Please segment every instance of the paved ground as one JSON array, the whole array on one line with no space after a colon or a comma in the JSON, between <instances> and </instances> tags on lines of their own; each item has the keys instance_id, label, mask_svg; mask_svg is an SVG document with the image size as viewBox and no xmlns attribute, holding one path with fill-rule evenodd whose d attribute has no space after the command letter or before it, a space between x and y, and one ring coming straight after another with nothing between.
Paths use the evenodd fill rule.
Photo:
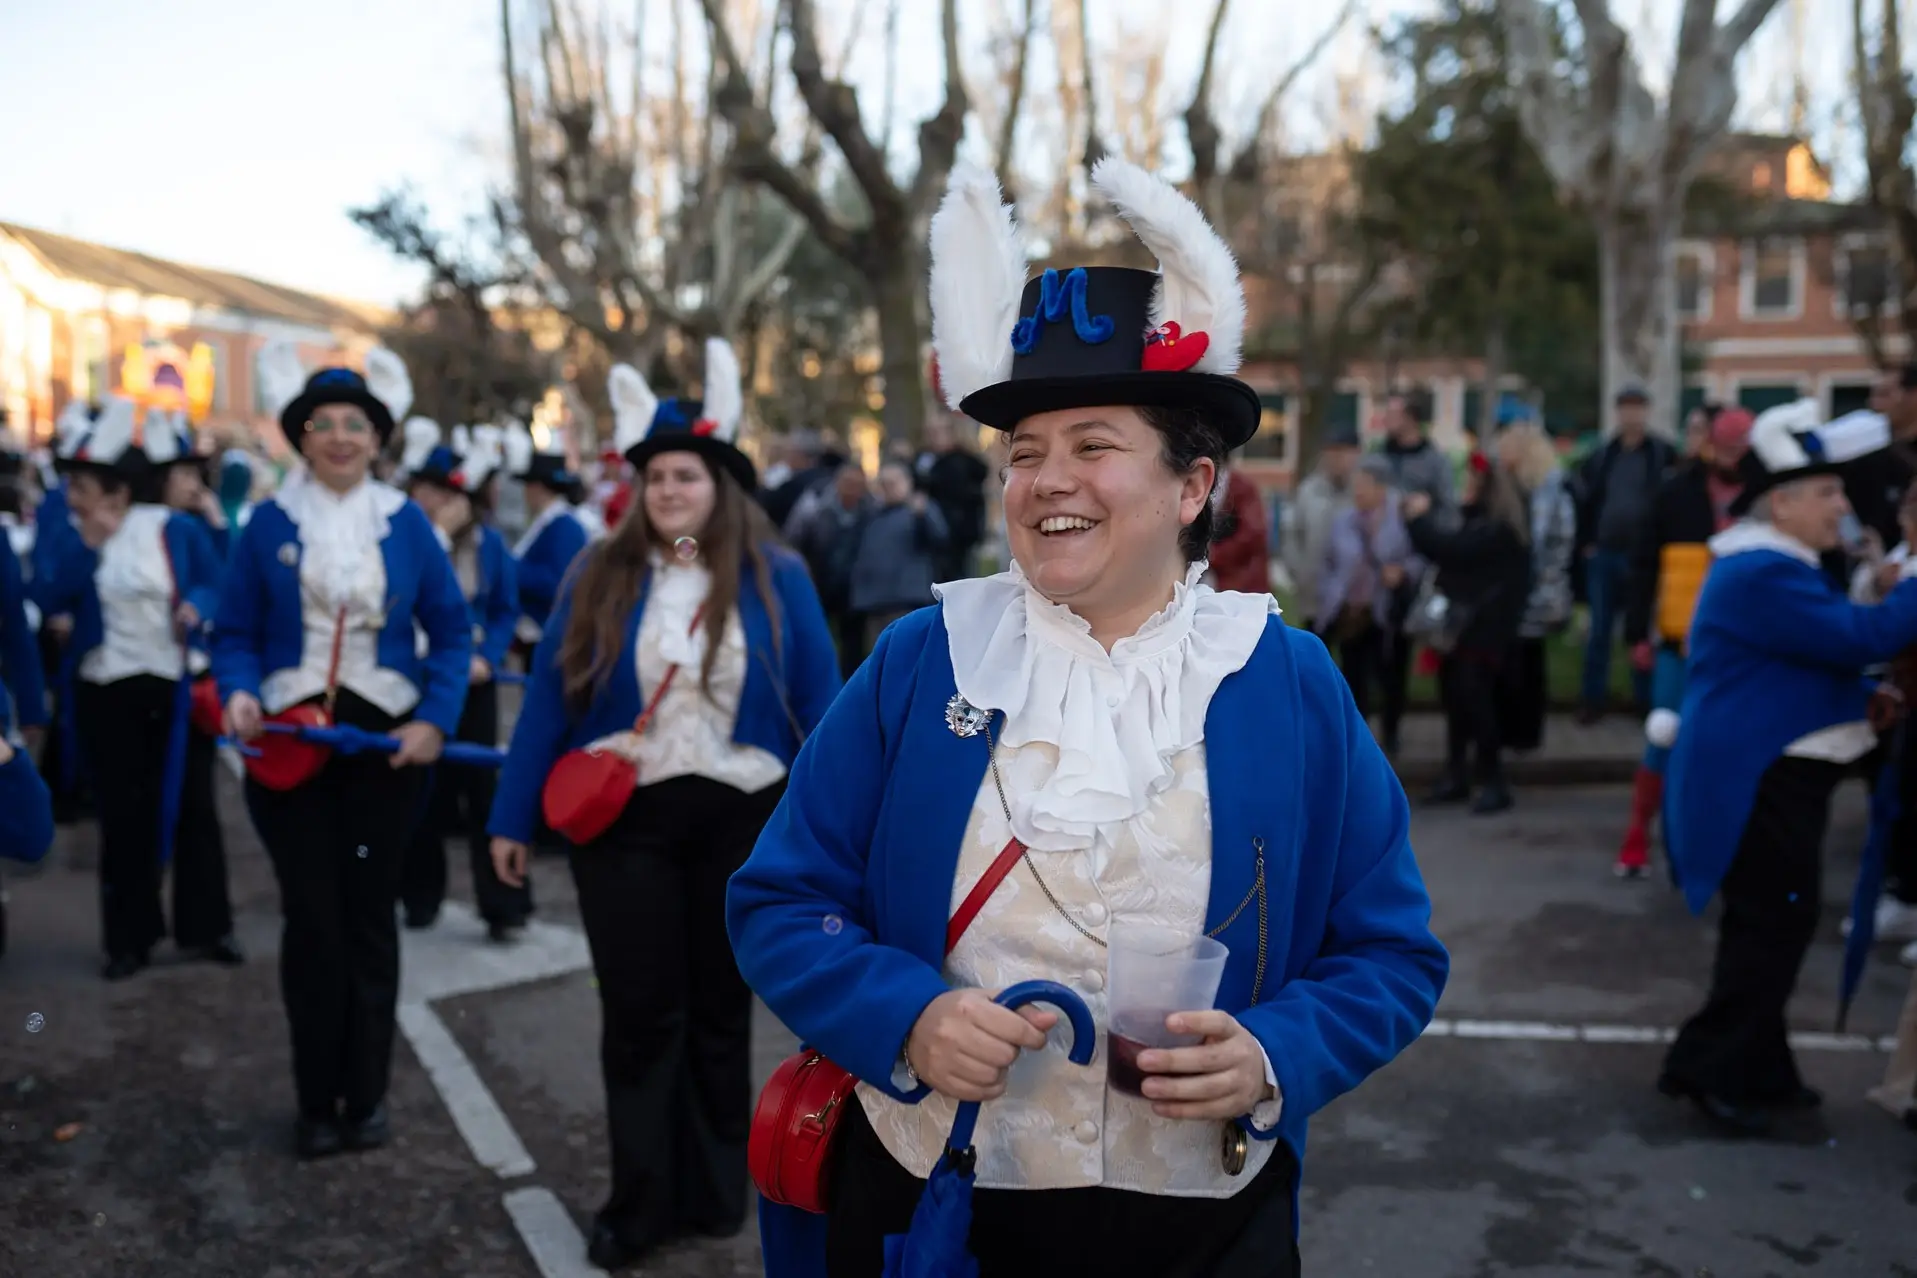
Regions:
<instances>
[{"instance_id":1,"label":"paved ground","mask_svg":"<svg viewBox=\"0 0 1917 1278\"><path fill-rule=\"evenodd\" d=\"M86 1276L436 1274L505 1278L583 1274L576 1232L605 1189L594 1001L563 863L537 862L543 929L515 953L486 948L470 915L454 914L408 946L407 1030L395 1067L396 1145L371 1156L302 1167L289 1157L287 1043L274 985L275 895L263 857L238 819L229 827L248 966L236 972L170 963L112 988L97 981L90 831L74 830L38 876L10 878L14 937L0 979L0 1273ZM1720 1141L1651 1089L1659 1048L1626 1042L1556 1041L1548 1024L1668 1028L1692 1008L1709 961L1709 934L1660 884L1619 885L1606 873L1625 799L1617 788L1523 793L1518 811L1489 821L1420 813L1415 834L1456 966L1435 1033L1316 1121L1304 1195L1303 1245L1308 1273L1406 1278L1596 1274L1739 1278L1806 1273L1917 1278L1917 1139L1858 1098L1882 1070L1883 1056L1827 1041L1802 1055L1808 1073L1831 1097L1825 1113L1770 1143ZM1805 1032L1829 1031L1837 967L1837 922L1861 828L1860 795L1839 804L1825 937L1812 956L1794 1019ZM666 1253L648 1273L718 1277L758 1272L751 1238ZM1867 1034L1887 1033L1909 977L1887 961L1872 969L1851 1024ZM763 1072L790 1044L768 1021L758 1039Z\"/></svg>"}]
</instances>

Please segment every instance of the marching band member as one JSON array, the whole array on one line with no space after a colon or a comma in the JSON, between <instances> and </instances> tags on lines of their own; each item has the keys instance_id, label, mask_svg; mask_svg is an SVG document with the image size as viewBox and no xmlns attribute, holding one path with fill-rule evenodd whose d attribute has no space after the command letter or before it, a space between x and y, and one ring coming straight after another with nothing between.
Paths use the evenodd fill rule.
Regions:
<instances>
[{"instance_id":1,"label":"marching band member","mask_svg":"<svg viewBox=\"0 0 1917 1278\"><path fill-rule=\"evenodd\" d=\"M508 475L522 483L529 523L513 548L523 615L518 626L518 640L529 647L540 642L543 624L552 611L567 570L590 540L604 531L593 514L579 505L584 493L583 481L568 468L564 454L537 452L531 436L522 423L513 422L505 438Z\"/></svg>"},{"instance_id":2,"label":"marching band member","mask_svg":"<svg viewBox=\"0 0 1917 1278\"><path fill-rule=\"evenodd\" d=\"M736 362L725 342L707 344L705 401L657 400L636 370L620 365L611 374L618 443L641 477L625 521L585 552L543 631L492 814L493 854L504 880L520 881L545 794L582 749L607 751L632 763L611 792L624 806L597 835L554 821L580 845L570 858L602 1007L601 1056L612 1151L612 1190L596 1217L589 1258L606 1269L631 1263L673 1235L732 1235L745 1223L752 994L741 978L724 930L725 881L743 862L782 792L787 769L840 686L834 643L802 560L784 548L754 499L754 466L732 442L744 407Z\"/></svg>"},{"instance_id":3,"label":"marching band member","mask_svg":"<svg viewBox=\"0 0 1917 1278\"><path fill-rule=\"evenodd\" d=\"M384 1099L390 1074L399 962L396 910L404 850L418 813L424 774L458 724L472 653L467 604L427 516L400 493L369 478L373 460L413 397L403 366L384 349L367 354L367 376L343 367L325 368L306 378L289 343L262 351L260 375L290 444L302 460L273 498L258 505L236 540L214 629L213 658L229 735L248 741L261 737L263 719L316 705L334 722L396 736L398 753L301 756L318 765L288 788L271 790L254 774L245 783L247 806L279 880L283 918L280 978L290 1026L299 1115L295 1148L304 1159L382 1145L390 1134ZM416 627L427 636L423 658L415 646Z\"/></svg>"},{"instance_id":4,"label":"marching band member","mask_svg":"<svg viewBox=\"0 0 1917 1278\"><path fill-rule=\"evenodd\" d=\"M155 459L170 460L179 442L158 414L145 444L136 442L135 406L114 396L67 456L69 502L78 514L77 537L61 539L58 557L35 590L45 615L72 618L66 661L74 662L74 722L97 802L100 825L100 882L106 979L125 979L147 966L153 945L168 933L161 905L163 785L179 680L206 662L182 641L200 630L219 602L220 561L211 541L194 521L155 502ZM173 936L180 949L230 965L243 959L232 937L223 853L211 804L211 748L208 744L203 804L186 803L175 831Z\"/></svg>"},{"instance_id":5,"label":"marching band member","mask_svg":"<svg viewBox=\"0 0 1917 1278\"><path fill-rule=\"evenodd\" d=\"M499 712L495 672L502 669L520 612L514 563L501 534L489 523L495 480L503 461L499 431L493 427L453 429L451 445L437 445L419 465L409 467L408 494L431 518L469 606L474 644L467 695L455 738L493 748L499 744ZM502 884L493 868L486 829L496 783L492 768L439 766L431 775L429 801L408 848L401 892L408 928L429 928L438 916L446 891L446 838L457 833L467 837L477 909L495 943L514 939L532 911L530 884Z\"/></svg>"},{"instance_id":6,"label":"marching band member","mask_svg":"<svg viewBox=\"0 0 1917 1278\"><path fill-rule=\"evenodd\" d=\"M1802 1081L1789 1044L1785 1011L1820 918L1823 842L1833 790L1874 747L1891 700L1864 672L1917 642L1917 584L1901 581L1880 604L1854 604L1822 568L1819 557L1839 547L1848 506L1841 469L1890 447L1889 427L1882 415L1861 411L1825 424L1817 401L1808 399L1766 410L1751 427L1743 488L1729 509L1739 521L1708 541L1713 560L1691 619L1687 681L1665 787L1666 842L1688 905L1697 914L1721 893L1723 908L1708 1000L1682 1027L1666 1056L1658 1086L1666 1095L1689 1099L1711 1120L1736 1132L1762 1132L1777 1113L1816 1107L1822 1098Z\"/></svg>"},{"instance_id":7,"label":"marching band member","mask_svg":"<svg viewBox=\"0 0 1917 1278\"><path fill-rule=\"evenodd\" d=\"M1215 529L1211 493L1225 458L1257 429L1259 398L1236 377L1245 306L1233 258L1193 204L1145 170L1108 157L1091 178L1161 263L1159 273L1105 266L1052 271L1031 282L1013 218L989 172L961 165L931 228L933 334L949 406L1008 434L1005 509L1014 569L940 587L941 601L892 625L795 762L784 799L728 892L729 931L745 978L788 1027L861 1082L840 1108L827 1215L762 1202L767 1275L877 1276L889 1236L905 1233L960 1101L981 1101L970 1245L982 1273L1298 1273L1292 1206L1308 1117L1410 1045L1430 1018L1448 969L1408 838L1407 799L1320 640L1274 616L1270 596L1215 591L1201 583ZM1193 1044L1137 1054L1142 1099L1107 1089L1106 948L1114 922L1216 937L1229 950L1215 1004L1173 1011L1166 1026ZM991 993L1035 977L1065 983L1083 997L1101 1031L1094 1065L1080 1068L1046 1038L1054 1012L998 1008ZM953 918L975 884L1002 874L968 928Z\"/></svg>"}]
</instances>

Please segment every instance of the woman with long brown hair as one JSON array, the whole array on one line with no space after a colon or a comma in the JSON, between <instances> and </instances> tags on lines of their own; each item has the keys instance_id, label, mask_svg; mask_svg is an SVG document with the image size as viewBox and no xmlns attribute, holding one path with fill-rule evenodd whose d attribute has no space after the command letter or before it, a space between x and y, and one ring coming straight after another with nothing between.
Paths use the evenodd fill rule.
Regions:
<instances>
[{"instance_id":1,"label":"woman with long brown hair","mask_svg":"<svg viewBox=\"0 0 1917 1278\"><path fill-rule=\"evenodd\" d=\"M731 442L743 407L731 348L716 340L707 345L705 401L657 400L635 369L616 367L611 386L620 449L639 474L639 496L614 532L581 555L543 630L489 822L495 866L506 883L522 882L548 779L566 751L589 750L629 761L637 784L611 825L576 847L571 863L602 1005L602 1058L612 1155L612 1190L596 1217L589 1258L604 1269L631 1264L673 1236L735 1234L745 1223L751 995L736 966L724 927L725 890L783 793L787 770L840 687L833 639L802 559L785 548L753 499L755 468Z\"/></svg>"}]
</instances>

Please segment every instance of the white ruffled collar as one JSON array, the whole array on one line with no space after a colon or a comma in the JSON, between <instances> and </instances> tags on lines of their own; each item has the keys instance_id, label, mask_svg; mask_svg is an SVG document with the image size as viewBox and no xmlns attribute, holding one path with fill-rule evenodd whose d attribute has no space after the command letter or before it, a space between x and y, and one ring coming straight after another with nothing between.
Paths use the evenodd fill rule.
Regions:
<instances>
[{"instance_id":1,"label":"white ruffled collar","mask_svg":"<svg viewBox=\"0 0 1917 1278\"><path fill-rule=\"evenodd\" d=\"M342 495L316 480L303 465L290 472L274 499L295 526L302 548L302 578L328 608L347 608L351 624L379 624L383 617L385 580L380 545L390 532L390 520L407 502L403 493L369 478Z\"/></svg>"},{"instance_id":2,"label":"white ruffled collar","mask_svg":"<svg viewBox=\"0 0 1917 1278\"><path fill-rule=\"evenodd\" d=\"M1059 761L1040 785L1008 794L1013 832L1034 851L1065 851L1089 847L1099 827L1136 818L1173 779L1172 758L1202 741L1209 702L1223 680L1246 664L1278 607L1270 596L1217 591L1201 583L1206 564L1193 564L1166 607L1107 652L1091 635L1089 625L1068 607L1043 598L1017 567L992 577L955 581L934 587L942 606L957 691L972 706L1005 714L999 741L1011 748L1037 743L1053 747Z\"/></svg>"}]
</instances>

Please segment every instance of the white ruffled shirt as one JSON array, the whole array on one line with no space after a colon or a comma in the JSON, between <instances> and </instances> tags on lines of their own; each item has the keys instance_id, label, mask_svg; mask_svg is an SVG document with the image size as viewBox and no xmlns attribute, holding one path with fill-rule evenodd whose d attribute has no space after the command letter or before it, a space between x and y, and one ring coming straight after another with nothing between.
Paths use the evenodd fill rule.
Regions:
<instances>
[{"instance_id":1,"label":"white ruffled shirt","mask_svg":"<svg viewBox=\"0 0 1917 1278\"><path fill-rule=\"evenodd\" d=\"M975 798L954 876L954 909L1013 833L1027 844L1045 882L1071 917L1101 938L1116 921L1149 923L1197 935L1210 905L1211 826L1202 724L1221 681L1248 662L1276 605L1269 597L1217 591L1200 584L1201 563L1175 589L1171 604L1107 653L1076 614L1041 597L1018 571L938 586L958 689L972 706L1006 712L996 751L1011 814L1008 822L989 771ZM1023 1056L1009 1074L1007 1095L981 1110L977 1140L981 1188L1045 1189L1099 1186L1174 1197L1230 1197L1251 1182L1272 1152L1271 1141L1252 1141L1246 1168L1236 1177L1223 1172L1219 1124L1160 1119L1147 1102L1106 1089L1106 952L1066 922L1022 866L998 889L945 963L944 976L953 986L994 989L1025 979L1055 979L1081 994L1099 1030L1099 1044L1089 1068L1071 1064L1057 1035L1044 1052ZM936 1095L908 1107L863 1084L856 1092L882 1144L908 1171L925 1176L943 1148L954 1104ZM1283 1100L1257 1105L1251 1121L1267 1130L1278 1123Z\"/></svg>"},{"instance_id":2,"label":"white ruffled shirt","mask_svg":"<svg viewBox=\"0 0 1917 1278\"><path fill-rule=\"evenodd\" d=\"M386 574L381 544L390 531L390 520L406 503L403 493L369 478L345 494L334 493L302 467L294 469L273 499L296 527L304 638L301 665L271 673L262 681L262 705L273 714L325 692L335 633L344 608L344 625L337 679L339 687L346 688L389 715L401 718L418 704L421 691L401 673L378 666L377 640L385 625Z\"/></svg>"},{"instance_id":3,"label":"white ruffled shirt","mask_svg":"<svg viewBox=\"0 0 1917 1278\"><path fill-rule=\"evenodd\" d=\"M162 505L132 505L119 528L100 546L94 580L102 614L102 642L83 657L76 676L87 683L102 685L143 674L176 681L181 675L182 649L172 624L176 586L163 536L172 512ZM191 654L191 673L198 674L208 667L204 653Z\"/></svg>"}]
</instances>

